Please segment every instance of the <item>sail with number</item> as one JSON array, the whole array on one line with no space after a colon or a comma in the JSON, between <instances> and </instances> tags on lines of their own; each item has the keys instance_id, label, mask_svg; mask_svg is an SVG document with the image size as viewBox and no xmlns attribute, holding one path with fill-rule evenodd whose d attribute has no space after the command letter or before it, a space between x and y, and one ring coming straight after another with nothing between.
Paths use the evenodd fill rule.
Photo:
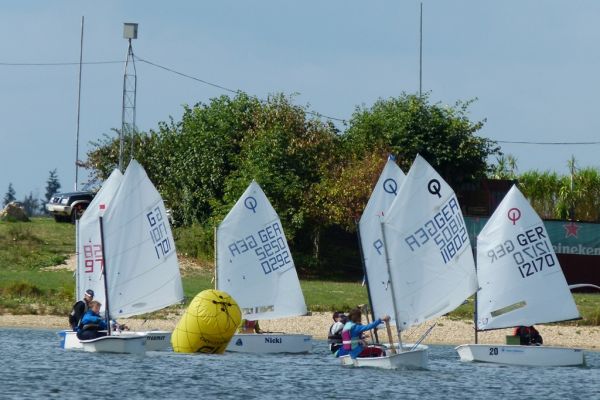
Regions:
<instances>
[{"instance_id":1,"label":"sail with number","mask_svg":"<svg viewBox=\"0 0 600 400\"><path fill-rule=\"evenodd\" d=\"M374 315L380 316L385 315L391 315L392 324L395 324L394 310L387 264L387 256L383 240L381 222L396 196L405 176L394 160L390 157L384 167L361 217L359 223L360 239L367 277L371 304Z\"/></svg>"},{"instance_id":2,"label":"sail with number","mask_svg":"<svg viewBox=\"0 0 600 400\"><path fill-rule=\"evenodd\" d=\"M109 302L109 311L112 318L126 317L159 310L183 300L183 291L175 245L163 201L159 193L150 180L142 166L135 160L131 160L120 186L103 218L105 263Z\"/></svg>"},{"instance_id":3,"label":"sail with number","mask_svg":"<svg viewBox=\"0 0 600 400\"><path fill-rule=\"evenodd\" d=\"M516 186L513 186L488 221L478 236L477 243L477 271L480 288L477 300L477 329L486 330L523 325L528 326L538 323L553 322L580 318L579 314L544 225L540 218Z\"/></svg>"},{"instance_id":4,"label":"sail with number","mask_svg":"<svg viewBox=\"0 0 600 400\"><path fill-rule=\"evenodd\" d=\"M104 183L89 205L77 224L77 260L76 283L76 299L82 299L86 290L90 289L95 292L94 299L102 303L102 311L105 307L104 283L102 273L103 266L102 251L99 222L99 217L103 215L109 207L114 196L120 186L123 176L123 174L116 168Z\"/></svg>"},{"instance_id":5,"label":"sail with number","mask_svg":"<svg viewBox=\"0 0 600 400\"><path fill-rule=\"evenodd\" d=\"M462 213L456 196L452 189L430 165L418 154L383 221L384 240L387 251L391 279L395 296L397 328L402 330L449 312L457 307L477 289L474 260Z\"/></svg>"},{"instance_id":6,"label":"sail with number","mask_svg":"<svg viewBox=\"0 0 600 400\"><path fill-rule=\"evenodd\" d=\"M234 298L242 310L243 317L250 320L279 318L306 314L307 310L292 256L279 217L257 182L253 181L233 207L217 229L217 289L227 292Z\"/></svg>"}]
</instances>

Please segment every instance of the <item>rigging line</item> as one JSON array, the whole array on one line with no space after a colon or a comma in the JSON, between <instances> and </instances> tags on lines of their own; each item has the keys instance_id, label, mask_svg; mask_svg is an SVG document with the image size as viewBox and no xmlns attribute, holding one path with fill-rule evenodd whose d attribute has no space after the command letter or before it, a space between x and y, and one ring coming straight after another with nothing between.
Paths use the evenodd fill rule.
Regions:
<instances>
[{"instance_id":1,"label":"rigging line","mask_svg":"<svg viewBox=\"0 0 600 400\"><path fill-rule=\"evenodd\" d=\"M79 65L79 62L66 62L44 63L20 63L0 62L0 66L62 66ZM122 65L123 61L90 61L88 62L82 62L81 64L116 64L118 63Z\"/></svg>"},{"instance_id":2,"label":"rigging line","mask_svg":"<svg viewBox=\"0 0 600 400\"><path fill-rule=\"evenodd\" d=\"M595 145L600 144L600 142L597 141L593 142L544 142L522 141L508 141L496 140L494 141L498 143L516 144L520 144L543 145Z\"/></svg>"},{"instance_id":3,"label":"rigging line","mask_svg":"<svg viewBox=\"0 0 600 400\"><path fill-rule=\"evenodd\" d=\"M184 77L190 79L200 82L213 87L221 89L228 92L238 94L243 92L239 89L237 90L231 89L190 75L169 68L141 58L137 56L134 56L135 59L139 61L150 65ZM344 123L348 122L345 119L334 117L329 116L316 112L308 110L305 110L306 113L317 117L332 120L338 121Z\"/></svg>"}]
</instances>

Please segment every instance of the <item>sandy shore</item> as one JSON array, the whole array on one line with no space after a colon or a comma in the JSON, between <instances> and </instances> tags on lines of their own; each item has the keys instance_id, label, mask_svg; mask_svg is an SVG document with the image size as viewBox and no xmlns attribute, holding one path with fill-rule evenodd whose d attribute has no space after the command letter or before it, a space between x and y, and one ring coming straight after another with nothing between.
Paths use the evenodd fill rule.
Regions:
<instances>
[{"instance_id":1,"label":"sandy shore","mask_svg":"<svg viewBox=\"0 0 600 400\"><path fill-rule=\"evenodd\" d=\"M549 326L541 325L537 327L544 339L544 344L550 345L583 348L596 351L600 350L600 327L574 326ZM282 319L270 321L260 321L262 330L292 333L301 333L310 334L316 339L326 339L326 334L332 322L331 313L314 313L309 316ZM437 321L437 325L423 343L455 345L473 342L473 328L472 323L465 321L455 321L441 316ZM60 330L68 327L66 316L12 315L0 315L0 326L5 327L47 328ZM139 319L126 319L118 321L129 325L133 330L147 329L173 330L179 319L179 315L166 319L143 320ZM488 332L479 332L479 343L504 343L506 335L512 334L510 328ZM427 329L431 324L415 327L403 333L403 339L409 342L417 340Z\"/></svg>"}]
</instances>

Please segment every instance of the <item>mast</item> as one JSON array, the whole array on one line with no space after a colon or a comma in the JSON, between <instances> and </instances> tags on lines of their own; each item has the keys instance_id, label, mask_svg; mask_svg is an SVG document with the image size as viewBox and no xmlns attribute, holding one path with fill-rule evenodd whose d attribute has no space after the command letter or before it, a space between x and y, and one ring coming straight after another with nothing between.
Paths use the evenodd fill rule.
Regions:
<instances>
[{"instance_id":1,"label":"mast","mask_svg":"<svg viewBox=\"0 0 600 400\"><path fill-rule=\"evenodd\" d=\"M80 123L80 115L81 93L82 62L83 50L84 26L84 16L82 16L81 23L80 51L79 67L78 84L77 116L76 137L75 162L75 177L74 190L77 191L78 189L78 185L79 149Z\"/></svg>"},{"instance_id":2,"label":"mast","mask_svg":"<svg viewBox=\"0 0 600 400\"><path fill-rule=\"evenodd\" d=\"M104 284L105 296L105 316L107 327L109 337L111 335L110 316L108 286L107 287L106 261L104 247L103 217L100 215L99 219L102 257L103 262L102 263Z\"/></svg>"},{"instance_id":3,"label":"mast","mask_svg":"<svg viewBox=\"0 0 600 400\"><path fill-rule=\"evenodd\" d=\"M422 95L422 51L423 45L422 47L423 41L423 5L421 1L420 6L420 20L419 53L419 96L421 99Z\"/></svg>"},{"instance_id":4,"label":"mast","mask_svg":"<svg viewBox=\"0 0 600 400\"><path fill-rule=\"evenodd\" d=\"M477 290L474 295L474 334L475 344L479 343L478 342L478 331L477 322L478 316L477 309L478 301L478 297L479 283L478 286ZM477 274L477 259L475 256L475 270Z\"/></svg>"},{"instance_id":5,"label":"mast","mask_svg":"<svg viewBox=\"0 0 600 400\"><path fill-rule=\"evenodd\" d=\"M393 282L391 272L390 264L389 253L387 249L387 244L384 226L383 221L380 224L381 227L383 243L386 254L386 263L388 274L390 278L389 283L391 291L392 301L394 312L394 318L396 322L396 328L399 341L399 347L398 351L402 353L403 349L402 346L401 331L399 327L399 318L396 306L396 300ZM393 347L393 343L389 344Z\"/></svg>"},{"instance_id":6,"label":"mast","mask_svg":"<svg viewBox=\"0 0 600 400\"><path fill-rule=\"evenodd\" d=\"M474 340L476 345L478 342L478 331L477 322L478 316L477 311L478 297L479 283L477 279L477 289L474 295L474 310L473 315L474 321ZM472 246L473 256L475 268L476 276L477 278L477 237L475 234L475 225L476 224L472 223L473 231L472 237L474 238Z\"/></svg>"},{"instance_id":7,"label":"mast","mask_svg":"<svg viewBox=\"0 0 600 400\"><path fill-rule=\"evenodd\" d=\"M368 299L370 307L371 315L373 321L377 320L376 319L373 308L372 303L371 292L368 279L368 275L365 262L363 249L362 248L362 242L360 232L360 226L357 220L355 220L360 256L364 274L365 280L365 284L367 288ZM374 329L375 342L379 344L377 329Z\"/></svg>"},{"instance_id":8,"label":"mast","mask_svg":"<svg viewBox=\"0 0 600 400\"><path fill-rule=\"evenodd\" d=\"M79 219L75 219L75 234L76 258L75 281L75 297L76 301L78 301L80 290L80 274L79 269L80 263L79 240Z\"/></svg>"}]
</instances>

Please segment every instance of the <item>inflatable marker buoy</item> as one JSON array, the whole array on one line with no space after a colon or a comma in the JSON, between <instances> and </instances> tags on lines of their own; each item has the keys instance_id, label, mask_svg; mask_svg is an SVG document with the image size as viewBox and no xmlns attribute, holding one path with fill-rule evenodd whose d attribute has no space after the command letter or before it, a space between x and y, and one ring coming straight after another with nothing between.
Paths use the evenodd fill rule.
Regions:
<instances>
[{"instance_id":1,"label":"inflatable marker buoy","mask_svg":"<svg viewBox=\"0 0 600 400\"><path fill-rule=\"evenodd\" d=\"M202 291L195 297L177 325L171 336L171 343L174 351L181 353L191 353L198 352L216 354L220 354L224 352L230 340L235 333L241 321L241 310L233 298L225 292L211 289Z\"/></svg>"}]
</instances>

